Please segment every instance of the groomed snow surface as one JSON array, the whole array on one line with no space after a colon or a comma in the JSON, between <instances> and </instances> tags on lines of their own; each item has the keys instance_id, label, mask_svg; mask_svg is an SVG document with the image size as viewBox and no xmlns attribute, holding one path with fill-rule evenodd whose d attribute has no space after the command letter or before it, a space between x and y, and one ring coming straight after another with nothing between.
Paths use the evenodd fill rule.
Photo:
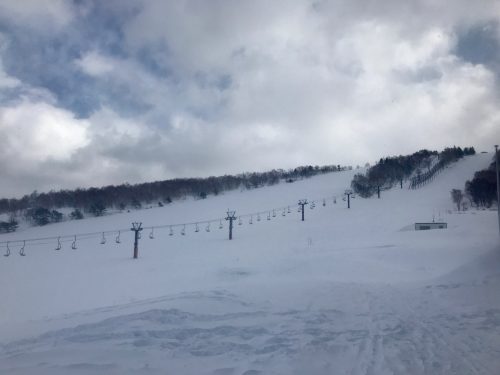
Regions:
<instances>
[{"instance_id":1,"label":"groomed snow surface","mask_svg":"<svg viewBox=\"0 0 500 375\"><path fill-rule=\"evenodd\" d=\"M465 181L490 163L492 154L478 154L453 164L430 184L416 191L396 188L383 192L381 198L353 199L350 211L341 197L356 171L333 173L301 181L246 191L236 191L198 201L188 199L162 207L38 227L0 236L1 241L128 228L133 221L142 221L144 226L199 221L222 217L228 208L236 210L238 215L289 205L292 210L283 217L280 210L269 222L265 215L249 224L246 217L241 226L236 223L232 242L227 239L227 221L221 231L214 222L209 233L202 224L198 233L189 225L183 237L175 227L175 236L169 236L169 228L156 229L152 240L144 230L140 243L140 259L132 260L133 241L131 232L122 233L120 245L110 235L102 246L98 235L78 242L78 250L71 250L71 242L64 242L62 251L54 251L54 240L26 248L26 257L17 256L18 246L13 246L11 255L0 260L0 374L209 374L213 375L292 374L500 374L500 250L496 211L484 210L455 211L449 195L452 188L463 188ZM296 204L300 198L328 197L325 207L319 199L314 210L306 207L306 221L301 223ZM433 217L448 222L447 230L411 231L414 222L432 221Z\"/></svg>"}]
</instances>

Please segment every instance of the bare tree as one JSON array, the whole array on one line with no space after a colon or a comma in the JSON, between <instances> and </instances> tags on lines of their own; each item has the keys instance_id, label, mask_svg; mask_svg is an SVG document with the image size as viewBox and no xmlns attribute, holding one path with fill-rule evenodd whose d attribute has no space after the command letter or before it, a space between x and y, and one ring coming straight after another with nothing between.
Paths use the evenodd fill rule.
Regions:
<instances>
[{"instance_id":1,"label":"bare tree","mask_svg":"<svg viewBox=\"0 0 500 375\"><path fill-rule=\"evenodd\" d=\"M451 192L452 200L457 206L458 211L460 211L461 207L461 204L464 197L462 190L458 189L452 189Z\"/></svg>"}]
</instances>

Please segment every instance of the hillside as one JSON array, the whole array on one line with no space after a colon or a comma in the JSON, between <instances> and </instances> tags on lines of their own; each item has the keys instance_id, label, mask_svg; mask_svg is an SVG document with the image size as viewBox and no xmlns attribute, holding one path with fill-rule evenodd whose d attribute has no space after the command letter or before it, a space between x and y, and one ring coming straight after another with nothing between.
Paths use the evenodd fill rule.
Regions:
<instances>
[{"instance_id":1,"label":"hillside","mask_svg":"<svg viewBox=\"0 0 500 375\"><path fill-rule=\"evenodd\" d=\"M331 173L288 184L284 183L260 189L228 192L208 199L176 201L167 206L38 227L0 236L0 242L36 238L52 238L25 248L26 257L17 256L18 244L12 246L12 255L0 258L0 338L0 373L17 374L332 374L451 374L495 374L500 367L498 348L500 344L500 258L496 211L455 212L449 190L463 187L466 180L490 163L491 154L478 154L451 165L431 183L417 190L395 188L383 192L381 199L354 198L350 210L341 198L357 170ZM233 241L227 240L227 222L218 230L219 220L229 208L239 216L263 211L261 218L244 216L242 225L235 224ZM137 221L154 228L154 239L149 238L150 229L144 230L139 246L140 259L131 260L133 247L131 223ZM100 245L100 233L78 238L76 251L71 249L72 238L63 239L61 251L56 251L54 237L106 231L106 244ZM411 231L413 223L434 219L448 222L448 230ZM296 202L303 197L316 202L315 209L306 208L306 221L301 223ZM267 221L267 211L290 206L290 213L279 210ZM198 233L193 225L186 226L186 236L180 234L184 223L200 223ZM117 230L122 228L120 245L114 242ZM204 229L210 219L210 233Z\"/></svg>"}]
</instances>

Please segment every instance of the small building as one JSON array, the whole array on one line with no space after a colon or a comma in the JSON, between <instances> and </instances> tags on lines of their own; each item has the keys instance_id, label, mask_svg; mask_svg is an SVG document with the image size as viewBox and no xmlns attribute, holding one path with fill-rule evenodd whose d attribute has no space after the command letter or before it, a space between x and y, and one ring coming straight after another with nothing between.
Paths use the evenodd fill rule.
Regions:
<instances>
[{"instance_id":1,"label":"small building","mask_svg":"<svg viewBox=\"0 0 500 375\"><path fill-rule=\"evenodd\" d=\"M415 230L421 230L440 229L446 229L447 227L447 223L441 222L431 222L429 223L415 223Z\"/></svg>"}]
</instances>

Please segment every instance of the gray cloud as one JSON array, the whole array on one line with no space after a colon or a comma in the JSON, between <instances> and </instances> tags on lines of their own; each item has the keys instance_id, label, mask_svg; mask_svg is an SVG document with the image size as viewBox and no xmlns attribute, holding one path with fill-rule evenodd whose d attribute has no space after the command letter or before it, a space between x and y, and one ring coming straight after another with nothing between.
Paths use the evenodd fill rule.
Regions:
<instances>
[{"instance_id":1,"label":"gray cloud","mask_svg":"<svg viewBox=\"0 0 500 375\"><path fill-rule=\"evenodd\" d=\"M497 81L500 81L500 25L498 20L491 20L487 22L474 25L474 26L460 31L458 35L458 39L455 51L456 55L468 62L475 64L483 64L496 74Z\"/></svg>"},{"instance_id":2,"label":"gray cloud","mask_svg":"<svg viewBox=\"0 0 500 375\"><path fill-rule=\"evenodd\" d=\"M44 7L34 1L14 5L0 1L0 84L0 164L3 180L1 195L20 195L31 191L161 179L183 176L201 176L311 164L359 164L388 155L412 152L421 148L439 149L451 145L486 147L500 135L498 100L498 49L498 27L500 7L497 1L481 1L481 7L464 0L454 2L390 1L241 1L105 1L77 0Z\"/></svg>"}]
</instances>

